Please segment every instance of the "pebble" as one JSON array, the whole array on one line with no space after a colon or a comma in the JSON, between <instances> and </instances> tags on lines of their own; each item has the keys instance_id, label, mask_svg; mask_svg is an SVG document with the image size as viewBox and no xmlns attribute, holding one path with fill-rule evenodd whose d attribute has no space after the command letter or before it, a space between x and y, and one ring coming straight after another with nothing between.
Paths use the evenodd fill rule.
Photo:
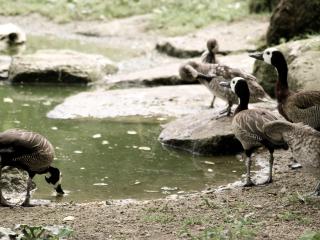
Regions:
<instances>
[{"instance_id":1,"label":"pebble","mask_svg":"<svg viewBox=\"0 0 320 240\"><path fill-rule=\"evenodd\" d=\"M63 221L74 221L75 217L71 216L68 216L64 218Z\"/></svg>"}]
</instances>

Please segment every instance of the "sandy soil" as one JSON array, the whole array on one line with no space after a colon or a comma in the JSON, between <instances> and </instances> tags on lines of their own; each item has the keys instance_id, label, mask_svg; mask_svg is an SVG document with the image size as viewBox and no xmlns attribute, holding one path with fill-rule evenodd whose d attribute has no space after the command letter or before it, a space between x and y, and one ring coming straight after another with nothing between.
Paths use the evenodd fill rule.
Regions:
<instances>
[{"instance_id":1,"label":"sandy soil","mask_svg":"<svg viewBox=\"0 0 320 240\"><path fill-rule=\"evenodd\" d=\"M110 201L79 204L74 202L29 208L14 207L14 208L0 208L0 226L12 228L17 224L42 225L63 225L70 226L74 231L72 239L155 239L192 239L196 238L209 239L250 239L297 239L307 230L318 230L320 226L319 210L320 206L320 199L314 198L305 198L303 202L298 196L311 191L315 183L315 179L303 173L302 169L292 170L288 168L290 152L278 151L275 155L275 167L274 182L266 186L258 186L251 188L238 187L231 190L202 192L196 194L149 201ZM39 20L18 17L14 18L6 18L0 17L1 22L20 19L20 23L25 24L30 29L36 29L39 34L46 34L46 31L41 32L41 28L50 30L50 34L58 34L63 27L59 30L55 24L45 23L39 24ZM74 221L63 221L66 216L74 216ZM267 159L268 154L260 151L259 156ZM66 29L73 27L67 25Z\"/></svg>"}]
</instances>

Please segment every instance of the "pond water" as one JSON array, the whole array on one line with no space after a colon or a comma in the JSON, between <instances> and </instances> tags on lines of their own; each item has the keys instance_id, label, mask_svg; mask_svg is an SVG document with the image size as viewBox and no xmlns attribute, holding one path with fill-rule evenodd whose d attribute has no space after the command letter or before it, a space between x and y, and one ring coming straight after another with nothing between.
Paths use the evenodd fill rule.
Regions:
<instances>
[{"instance_id":1,"label":"pond water","mask_svg":"<svg viewBox=\"0 0 320 240\"><path fill-rule=\"evenodd\" d=\"M85 201L128 198L145 199L156 198L174 193L198 191L210 186L223 184L237 180L244 171L244 164L234 157L205 157L197 156L164 148L157 139L161 130L160 124L165 122L161 119L145 119L97 120L93 119L67 120L47 119L46 113L68 96L87 89L82 87L50 86L5 86L0 86L1 130L12 128L23 128L39 132L48 138L56 148L56 159L54 163L63 173L63 187L68 193L63 201ZM35 180L38 186L33 198L49 199L54 200L52 189L49 185L45 183L43 175L36 175Z\"/></svg>"}]
</instances>

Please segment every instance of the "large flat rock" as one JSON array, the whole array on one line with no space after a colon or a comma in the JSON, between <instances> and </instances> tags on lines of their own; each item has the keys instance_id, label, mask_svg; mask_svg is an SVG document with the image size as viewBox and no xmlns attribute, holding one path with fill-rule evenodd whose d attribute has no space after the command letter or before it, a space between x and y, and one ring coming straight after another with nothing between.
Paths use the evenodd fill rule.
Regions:
<instances>
[{"instance_id":1,"label":"large flat rock","mask_svg":"<svg viewBox=\"0 0 320 240\"><path fill-rule=\"evenodd\" d=\"M198 154L211 155L231 154L236 153L242 150L242 147L240 143L233 134L231 125L232 119L231 117L224 117L216 120L217 115L217 111L209 110L204 110L198 113L186 116L169 123L164 126L164 128L159 137L160 142L164 145L190 152Z\"/></svg>"},{"instance_id":2,"label":"large flat rock","mask_svg":"<svg viewBox=\"0 0 320 240\"><path fill-rule=\"evenodd\" d=\"M28 83L32 82L61 83L80 83L84 84L100 80L107 74L114 73L117 71L117 67L108 59L100 55L86 54L68 50L41 50L33 54L14 56L9 71L9 80L14 83L19 82Z\"/></svg>"},{"instance_id":3,"label":"large flat rock","mask_svg":"<svg viewBox=\"0 0 320 240\"><path fill-rule=\"evenodd\" d=\"M268 25L268 21L255 19L254 24L252 18L240 21L236 21L232 23L226 22L222 22L216 23L195 33L192 33L185 36L174 37L165 39L157 43L156 48L160 51L172 56L184 58L199 56L206 50L206 41L211 38L216 38L219 44L219 50L226 53L244 51L254 51L256 48L254 42L266 32Z\"/></svg>"},{"instance_id":4,"label":"large flat rock","mask_svg":"<svg viewBox=\"0 0 320 240\"><path fill-rule=\"evenodd\" d=\"M162 116L177 117L198 112L209 105L212 95L204 86L198 85L180 85L178 86L167 86L148 88L137 88L113 90L99 90L79 93L66 99L63 103L57 106L46 115L51 118L69 119L80 118L109 118L135 116ZM217 100L217 107L224 107L225 102Z\"/></svg>"}]
</instances>

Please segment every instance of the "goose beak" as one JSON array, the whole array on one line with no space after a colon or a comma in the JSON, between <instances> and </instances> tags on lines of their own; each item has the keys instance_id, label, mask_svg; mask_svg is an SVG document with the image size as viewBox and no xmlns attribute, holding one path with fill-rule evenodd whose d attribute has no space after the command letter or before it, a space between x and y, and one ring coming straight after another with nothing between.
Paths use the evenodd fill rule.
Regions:
<instances>
[{"instance_id":1,"label":"goose beak","mask_svg":"<svg viewBox=\"0 0 320 240\"><path fill-rule=\"evenodd\" d=\"M231 82L225 82L223 81L219 83L219 85L224 87L231 88L230 83Z\"/></svg>"},{"instance_id":2,"label":"goose beak","mask_svg":"<svg viewBox=\"0 0 320 240\"><path fill-rule=\"evenodd\" d=\"M258 60L262 60L263 62L263 53L259 52L257 52L249 54L249 56Z\"/></svg>"}]
</instances>

